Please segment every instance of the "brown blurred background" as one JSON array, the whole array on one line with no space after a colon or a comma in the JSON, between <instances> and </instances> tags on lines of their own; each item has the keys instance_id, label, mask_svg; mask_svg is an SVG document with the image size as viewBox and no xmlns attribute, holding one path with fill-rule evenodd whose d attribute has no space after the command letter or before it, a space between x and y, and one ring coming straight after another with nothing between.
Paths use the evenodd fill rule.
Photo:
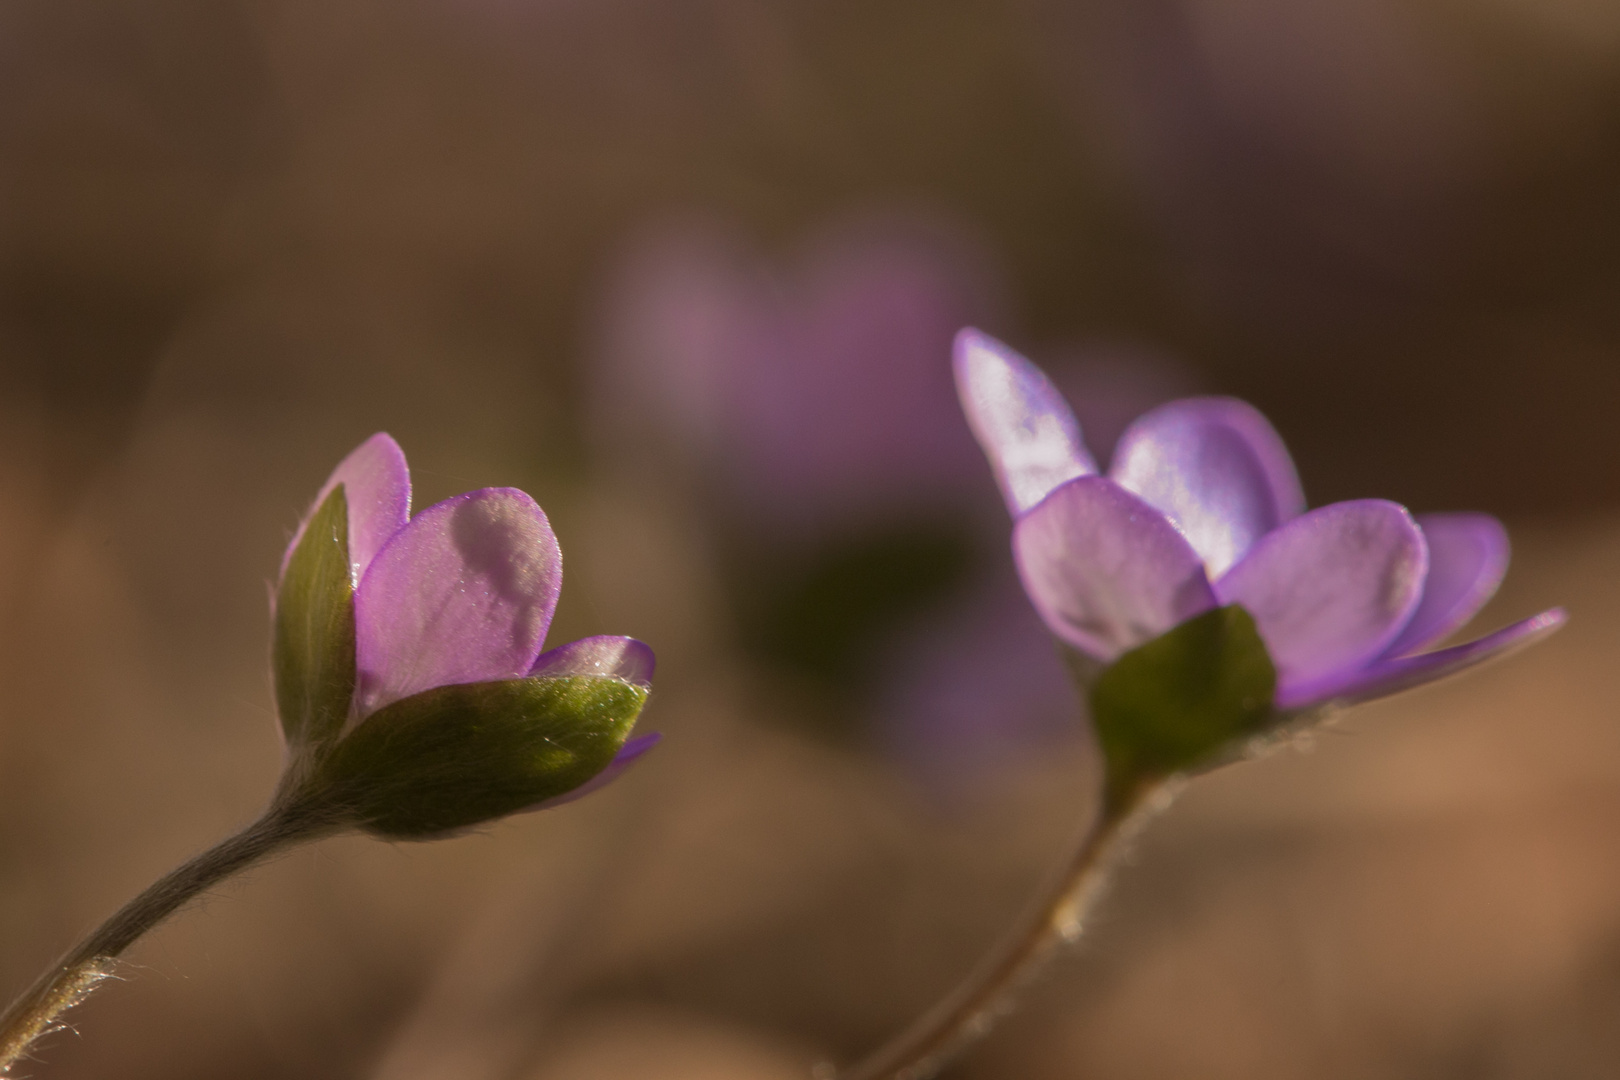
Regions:
<instances>
[{"instance_id":1,"label":"brown blurred background","mask_svg":"<svg viewBox=\"0 0 1620 1080\"><path fill-rule=\"evenodd\" d=\"M1190 389L1235 393L1259 404L1291 443L1312 503L1369 495L1504 515L1518 544L1508 585L1482 625L1567 603L1573 623L1548 645L1468 680L1355 712L1314 745L1202 779L1144 842L1086 941L952 1077L1610 1077L1620 1065L1620 455L1612 450L1620 392L1620 14L1597 0L1025 0L261 0L15 0L0 7L0 926L0 983L19 988L72 938L161 871L253 816L275 779L280 753L268 686L265 585L304 504L343 452L384 428L411 454L419 506L483 484L524 486L551 514L569 566L553 642L598 631L642 636L661 657L648 724L670 736L647 762L601 796L433 846L331 841L265 868L151 936L30 1076L532 1079L794 1077L864 1050L951 985L1028 896L1095 796L1086 733L1010 585L997 496L949 413L943 340L969 318L1054 365L1098 445L1132 411Z\"/></svg>"}]
</instances>

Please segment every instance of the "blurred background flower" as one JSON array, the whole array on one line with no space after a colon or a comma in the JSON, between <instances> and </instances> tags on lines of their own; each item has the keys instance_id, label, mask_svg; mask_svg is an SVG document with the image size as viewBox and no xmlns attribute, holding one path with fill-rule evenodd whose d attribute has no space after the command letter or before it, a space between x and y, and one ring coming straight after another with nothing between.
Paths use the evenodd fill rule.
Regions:
<instances>
[{"instance_id":1,"label":"blurred background flower","mask_svg":"<svg viewBox=\"0 0 1620 1080\"><path fill-rule=\"evenodd\" d=\"M975 447L961 420L950 372L937 362L961 326L976 320L999 322L1002 284L996 262L946 223L875 213L822 227L780 268L754 251L737 230L698 222L652 230L628 256L604 308L601 352L589 373L596 381L590 436L615 465L639 451L642 468L684 458L688 471L737 528L799 546L916 516L961 517L979 512L984 486Z\"/></svg>"},{"instance_id":2,"label":"blurred background flower","mask_svg":"<svg viewBox=\"0 0 1620 1080\"><path fill-rule=\"evenodd\" d=\"M311 490L349 447L385 427L410 446L422 505L483 483L533 492L569 554L557 639L626 632L659 654L659 688L644 723L669 737L629 778L580 803L418 849L335 841L275 863L206 916L178 919L132 956L136 978L58 1038L34 1076L800 1076L813 1059L864 1050L965 970L1025 898L1081 815L1096 765L1018 603L990 477L925 362L929 338L964 309L1053 372L1100 453L1128 418L1160 399L1210 391L1253 401L1295 450L1311 504L1384 493L1419 511L1477 507L1508 519L1514 576L1481 618L1489 624L1568 602L1572 625L1539 652L1476 679L1359 712L1321 751L1232 769L1195 786L1102 912L1098 934L957 1076L1606 1075L1620 1050L1620 469L1607 414L1620 396L1620 36L1600 5L1565 0L1473 8L1252 0L18 0L0 12L0 977L20 986L85 924L256 809L275 778L263 588ZM770 615L854 581L852 553L878 536L931 538L949 572L861 612L776 619L807 638L769 646Z\"/></svg>"}]
</instances>

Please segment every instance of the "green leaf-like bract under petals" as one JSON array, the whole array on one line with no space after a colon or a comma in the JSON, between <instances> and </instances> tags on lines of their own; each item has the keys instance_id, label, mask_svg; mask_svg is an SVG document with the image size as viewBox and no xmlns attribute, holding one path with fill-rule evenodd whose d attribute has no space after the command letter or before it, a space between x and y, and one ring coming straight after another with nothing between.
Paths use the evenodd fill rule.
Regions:
<instances>
[{"instance_id":1,"label":"green leaf-like bract under petals","mask_svg":"<svg viewBox=\"0 0 1620 1080\"><path fill-rule=\"evenodd\" d=\"M347 720L356 681L356 645L353 590L348 545L348 511L344 486L336 486L310 519L299 543L289 559L277 595L272 658L277 705L285 737L293 747L322 743L339 732Z\"/></svg>"},{"instance_id":2,"label":"green leaf-like bract under petals","mask_svg":"<svg viewBox=\"0 0 1620 1080\"><path fill-rule=\"evenodd\" d=\"M1092 716L1107 766L1109 798L1126 800L1140 785L1206 764L1237 741L1264 731L1272 717L1277 673L1251 616L1239 605L1231 605L1199 615L1123 655L1097 677L1090 694Z\"/></svg>"},{"instance_id":3,"label":"green leaf-like bract under petals","mask_svg":"<svg viewBox=\"0 0 1620 1080\"><path fill-rule=\"evenodd\" d=\"M647 698L647 689L613 677L583 676L535 677L437 687L393 703L371 715L335 745L310 780L311 789L338 819L389 839L423 839L463 829L535 806L580 787L604 769L620 750Z\"/></svg>"}]
</instances>

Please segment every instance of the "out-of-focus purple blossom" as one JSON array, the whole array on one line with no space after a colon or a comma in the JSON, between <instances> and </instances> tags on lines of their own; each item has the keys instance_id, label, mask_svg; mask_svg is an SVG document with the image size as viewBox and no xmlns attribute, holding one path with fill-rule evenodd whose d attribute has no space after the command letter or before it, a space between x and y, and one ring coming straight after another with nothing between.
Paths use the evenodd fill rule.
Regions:
<instances>
[{"instance_id":1,"label":"out-of-focus purple blossom","mask_svg":"<svg viewBox=\"0 0 1620 1080\"><path fill-rule=\"evenodd\" d=\"M1556 608L1464 645L1423 653L1468 621L1494 592L1509 561L1506 533L1495 519L1481 514L1410 515L1402 506L1382 500L1357 500L1307 511L1291 459L1277 434L1256 410L1231 398L1194 398L1168 403L1139 418L1121 437L1107 475L1100 475L1068 406L1051 382L1027 360L975 330L957 338L954 367L969 424L989 457L1015 523L1012 545L1024 587L1049 629L1068 645L1104 663L1215 606L1239 603L1253 618L1278 672L1276 704L1286 710L1372 698L1436 679L1525 644L1561 625L1564 613Z\"/></svg>"},{"instance_id":2,"label":"out-of-focus purple blossom","mask_svg":"<svg viewBox=\"0 0 1620 1080\"><path fill-rule=\"evenodd\" d=\"M655 662L651 648L633 638L603 635L586 638L541 652L561 588L561 552L544 513L528 494L513 488L485 488L448 499L410 516L410 475L403 452L390 436L380 432L364 442L338 465L311 505L319 508L334 488L342 483L347 504L355 631L356 684L347 729L391 703L435 687L532 676L600 675L650 687ZM614 775L648 748L645 738L627 743L608 772ZM307 518L289 545L282 572L307 527Z\"/></svg>"},{"instance_id":3,"label":"out-of-focus purple blossom","mask_svg":"<svg viewBox=\"0 0 1620 1080\"><path fill-rule=\"evenodd\" d=\"M1028 604L1010 573L968 592L946 610L934 613L924 628L896 643L886 655L886 680L878 707L881 740L926 787L950 796L992 776L996 765L1072 736L1077 705L1074 685L1040 620Z\"/></svg>"},{"instance_id":4,"label":"out-of-focus purple blossom","mask_svg":"<svg viewBox=\"0 0 1620 1080\"><path fill-rule=\"evenodd\" d=\"M976 455L957 418L953 389L937 363L965 318L993 316L997 289L986 258L950 230L901 218L864 218L830 226L785 269L771 266L723 228L699 223L662 230L638 245L615 280L606 305L601 362L595 368L599 432L619 446L657 438L690 454L703 478L740 503L759 525L784 533L826 535L842 528L960 503L961 484L973 481Z\"/></svg>"}]
</instances>

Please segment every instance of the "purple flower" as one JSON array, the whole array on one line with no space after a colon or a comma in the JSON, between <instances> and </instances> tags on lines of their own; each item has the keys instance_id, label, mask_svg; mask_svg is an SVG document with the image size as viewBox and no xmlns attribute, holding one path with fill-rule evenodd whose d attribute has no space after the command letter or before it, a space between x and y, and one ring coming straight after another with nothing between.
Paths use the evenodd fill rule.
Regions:
<instances>
[{"instance_id":1,"label":"purple flower","mask_svg":"<svg viewBox=\"0 0 1620 1080\"><path fill-rule=\"evenodd\" d=\"M1012 547L1025 589L1051 632L1080 652L1104 664L1212 607L1238 604L1251 616L1277 670L1276 707L1287 710L1374 698L1445 676L1537 639L1563 623L1563 611L1552 609L1464 645L1423 653L1468 621L1496 590L1508 564L1508 539L1499 521L1480 513L1412 516L1396 503L1368 498L1307 510L1293 465L1277 433L1253 407L1229 398L1190 398L1166 404L1140 417L1120 438L1107 476L1100 476L1070 409L1048 379L1023 357L975 330L958 335L954 369L969 424L987 453L1015 521Z\"/></svg>"},{"instance_id":2,"label":"purple flower","mask_svg":"<svg viewBox=\"0 0 1620 1080\"><path fill-rule=\"evenodd\" d=\"M372 730L395 722L431 726L434 714L460 711L480 738L533 705L503 705L501 716L470 700L504 681L594 676L637 687L636 708L650 685L655 656L645 644L627 637L593 636L541 652L561 585L561 554L546 516L530 496L513 488L487 488L457 496L410 516L410 478L404 454L390 436L379 432L347 456L329 477L283 558L280 604L311 608L318 615L286 629L287 611L278 614L278 699L294 750L354 743L356 732L365 732L366 754L402 735ZM348 582L342 582L341 559L334 565L336 608L309 601L322 587L310 573L296 598L285 593L306 532L325 515L330 495L342 485L347 524ZM602 786L654 743L657 735L630 740L586 785L512 809L552 805ZM320 622L324 611L346 613L352 595L352 635ZM444 702L429 693L451 690Z\"/></svg>"}]
</instances>

